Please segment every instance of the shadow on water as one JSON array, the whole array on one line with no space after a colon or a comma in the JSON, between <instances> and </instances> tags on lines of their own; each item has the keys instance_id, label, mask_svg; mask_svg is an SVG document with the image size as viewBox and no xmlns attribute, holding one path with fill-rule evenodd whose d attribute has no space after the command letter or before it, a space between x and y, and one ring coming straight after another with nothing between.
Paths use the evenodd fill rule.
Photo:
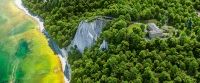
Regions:
<instances>
[{"instance_id":1,"label":"shadow on water","mask_svg":"<svg viewBox=\"0 0 200 83\"><path fill-rule=\"evenodd\" d=\"M28 42L24 40L20 40L17 47L17 51L13 54L16 56L9 55L11 54L8 52L3 51L5 50L0 49L0 65L1 63L0 69L4 69L2 70L0 70L0 83L7 83L11 82L16 83L23 83L21 82L24 77L25 79L24 74L26 73L22 71L21 67L17 67L19 66L21 61L20 59L21 59L25 58L29 51L28 44ZM1 45L0 45L0 47L5 47Z\"/></svg>"},{"instance_id":2,"label":"shadow on water","mask_svg":"<svg viewBox=\"0 0 200 83\"><path fill-rule=\"evenodd\" d=\"M16 57L19 58L24 58L27 54L29 50L28 45L28 44L25 40L21 40L19 43L19 45L16 53Z\"/></svg>"},{"instance_id":3,"label":"shadow on water","mask_svg":"<svg viewBox=\"0 0 200 83\"><path fill-rule=\"evenodd\" d=\"M62 70L57 70L59 69L60 69L60 63L59 61L53 52L49 47L47 41L43 35L38 31L36 29L38 26L36 22L22 11L18 9L15 5L15 4L14 0L0 0L0 83L40 83L40 81L51 81L51 83L62 83L63 79L62 80L63 75ZM52 47L55 47L55 50L58 50L55 44L52 44ZM59 73L54 73L57 68L56 72L58 72ZM54 77L49 77L52 76Z\"/></svg>"},{"instance_id":4,"label":"shadow on water","mask_svg":"<svg viewBox=\"0 0 200 83\"><path fill-rule=\"evenodd\" d=\"M27 45L29 45L27 41L23 40L22 39L19 43L18 48L16 54L16 56L18 59L25 58L29 51L29 46ZM21 83L20 80L21 79L18 79L19 78L23 78L24 77L24 73L21 68L18 67L15 73L15 78L17 78L16 81L14 82L17 83Z\"/></svg>"}]
</instances>

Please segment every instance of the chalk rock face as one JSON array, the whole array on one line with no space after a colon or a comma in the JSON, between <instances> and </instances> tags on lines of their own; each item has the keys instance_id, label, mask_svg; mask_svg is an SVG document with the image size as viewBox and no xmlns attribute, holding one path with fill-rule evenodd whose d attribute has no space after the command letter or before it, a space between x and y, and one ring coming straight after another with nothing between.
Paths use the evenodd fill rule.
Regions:
<instances>
[{"instance_id":1,"label":"chalk rock face","mask_svg":"<svg viewBox=\"0 0 200 83\"><path fill-rule=\"evenodd\" d=\"M149 37L152 38L158 37L162 37L163 36L163 32L153 23L149 23L148 26Z\"/></svg>"},{"instance_id":2,"label":"chalk rock face","mask_svg":"<svg viewBox=\"0 0 200 83\"><path fill-rule=\"evenodd\" d=\"M106 20L101 19L97 19L92 22L84 21L80 22L79 26L78 27L77 31L74 38L72 42L72 46L73 46L77 49L82 53L83 53L84 49L87 47L89 47L93 45L99 36L102 31L102 28L105 27L106 23Z\"/></svg>"},{"instance_id":3,"label":"chalk rock face","mask_svg":"<svg viewBox=\"0 0 200 83\"><path fill-rule=\"evenodd\" d=\"M108 43L104 40L102 44L100 45L100 49L104 51L104 50L108 50Z\"/></svg>"}]
</instances>

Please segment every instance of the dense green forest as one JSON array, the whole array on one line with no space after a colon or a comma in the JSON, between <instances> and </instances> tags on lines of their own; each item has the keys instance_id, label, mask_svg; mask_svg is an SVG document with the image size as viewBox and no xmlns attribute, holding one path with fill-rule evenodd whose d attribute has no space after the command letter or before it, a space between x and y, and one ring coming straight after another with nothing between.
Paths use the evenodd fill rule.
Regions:
<instances>
[{"instance_id":1,"label":"dense green forest","mask_svg":"<svg viewBox=\"0 0 200 83\"><path fill-rule=\"evenodd\" d=\"M85 50L83 54L81 54L75 50L71 51L69 58L69 62L71 66L72 74L71 83L91 83L95 82L104 83L174 83L196 83L200 82L200 67L199 69L200 61L200 17L198 17L197 13L200 9L200 0L47 0L47 2L40 0L23 0L25 6L29 8L32 13L38 15L44 19L46 29L57 43L58 43L60 47L66 47L70 42L74 36L78 25L81 20L90 19L96 16L108 16L113 18L107 25L98 40L96 44L92 47ZM175 34L171 37L163 38L146 39L146 32L144 32L144 25L150 21L156 23L160 28L164 25L170 26L177 30L177 34ZM100 45L104 39L109 42L109 49L105 51L98 50ZM134 22L138 22L143 24L140 26L132 26ZM130 26L133 30L129 31Z\"/></svg>"}]
</instances>

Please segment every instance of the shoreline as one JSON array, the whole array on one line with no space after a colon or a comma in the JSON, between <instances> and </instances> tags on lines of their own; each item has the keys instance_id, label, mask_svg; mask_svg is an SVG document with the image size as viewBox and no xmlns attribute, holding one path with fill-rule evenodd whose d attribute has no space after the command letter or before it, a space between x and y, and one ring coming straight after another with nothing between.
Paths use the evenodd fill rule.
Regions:
<instances>
[{"instance_id":1,"label":"shoreline","mask_svg":"<svg viewBox=\"0 0 200 83\"><path fill-rule=\"evenodd\" d=\"M64 54L63 56L62 50L60 50L58 46L56 44L51 38L46 31L44 27L44 22L39 18L41 17L35 16L29 13L28 9L25 7L24 6L22 2L22 0L14 0L14 2L16 6L17 7L24 12L25 12L25 14L33 18L38 24L39 25L38 28L39 29L42 34L43 32L43 36L44 34L48 42L50 47L51 47L52 51L54 51L58 57L60 61L64 76L64 81L65 83L69 83L69 76L66 76L65 71L69 70L68 71L70 70L65 68L70 66L69 65L66 58L67 58Z\"/></svg>"}]
</instances>

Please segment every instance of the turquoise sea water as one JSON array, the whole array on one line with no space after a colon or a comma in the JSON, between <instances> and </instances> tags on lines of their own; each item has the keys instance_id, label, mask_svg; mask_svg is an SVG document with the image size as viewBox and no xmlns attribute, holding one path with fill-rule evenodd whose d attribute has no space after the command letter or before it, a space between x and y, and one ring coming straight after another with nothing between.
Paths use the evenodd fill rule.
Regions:
<instances>
[{"instance_id":1,"label":"turquoise sea water","mask_svg":"<svg viewBox=\"0 0 200 83\"><path fill-rule=\"evenodd\" d=\"M48 81L50 81L53 83L59 82L59 83L63 81L63 75L61 71L60 64L58 58L54 55L52 50L49 47L47 41L45 41L45 37L36 29L37 23L30 17L26 15L22 11L15 7L14 0L0 0L0 83L44 83ZM54 72L54 69L58 70L56 71L58 72ZM57 78L59 78L62 80L57 80Z\"/></svg>"}]
</instances>

